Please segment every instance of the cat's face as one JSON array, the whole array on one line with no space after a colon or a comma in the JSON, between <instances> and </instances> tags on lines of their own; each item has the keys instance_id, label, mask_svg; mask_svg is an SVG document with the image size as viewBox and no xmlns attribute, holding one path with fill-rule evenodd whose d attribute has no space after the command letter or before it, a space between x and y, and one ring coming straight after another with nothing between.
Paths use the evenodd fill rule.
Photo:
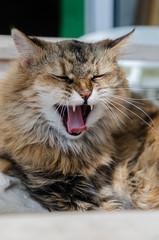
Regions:
<instances>
[{"instance_id":1,"label":"cat's face","mask_svg":"<svg viewBox=\"0 0 159 240\"><path fill-rule=\"evenodd\" d=\"M110 86L113 87L117 85L117 77L115 73L113 73L117 67L115 63L114 66L108 59L107 54L102 54L103 49L92 44L83 43L75 41L69 41L65 42L60 42L49 55L46 63L41 68L42 72L36 79L34 82L34 89L42 93L39 94L41 105L45 106L42 110L44 113L46 118L55 129L69 138L75 138L80 137L88 131L86 130L91 128L105 115L104 104L103 102L105 98L109 99L110 91L109 93ZM104 92L104 88L109 91Z\"/></svg>"},{"instance_id":2,"label":"cat's face","mask_svg":"<svg viewBox=\"0 0 159 240\"><path fill-rule=\"evenodd\" d=\"M104 117L109 122L112 118L111 113L114 104L113 100L115 96L119 96L119 93L125 95L127 94L122 89L127 86L127 82L116 63L116 59L117 51L116 46L130 35L128 35L115 41L107 40L97 43L86 43L72 40L55 43L48 43L34 39L32 41L19 31L15 29L13 31L13 37L20 54L20 63L22 71L26 72L27 75L30 74L29 78L34 78L30 86L25 92L25 94L36 93L36 103L40 111L41 116L43 116L48 123L50 127L52 127L60 134L72 139L76 139L80 137L90 129L95 128L99 121Z\"/></svg>"}]
</instances>

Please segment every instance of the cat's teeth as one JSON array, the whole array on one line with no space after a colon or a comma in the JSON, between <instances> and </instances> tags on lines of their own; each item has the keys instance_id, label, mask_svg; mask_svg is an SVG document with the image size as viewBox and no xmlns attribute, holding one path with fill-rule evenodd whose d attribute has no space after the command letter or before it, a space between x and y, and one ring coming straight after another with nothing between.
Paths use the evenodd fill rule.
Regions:
<instances>
[{"instance_id":1,"label":"cat's teeth","mask_svg":"<svg viewBox=\"0 0 159 240\"><path fill-rule=\"evenodd\" d=\"M93 110L93 105L89 106L91 107L91 110Z\"/></svg>"},{"instance_id":2,"label":"cat's teeth","mask_svg":"<svg viewBox=\"0 0 159 240\"><path fill-rule=\"evenodd\" d=\"M73 112L75 112L76 106L74 105L71 107L73 108Z\"/></svg>"}]
</instances>

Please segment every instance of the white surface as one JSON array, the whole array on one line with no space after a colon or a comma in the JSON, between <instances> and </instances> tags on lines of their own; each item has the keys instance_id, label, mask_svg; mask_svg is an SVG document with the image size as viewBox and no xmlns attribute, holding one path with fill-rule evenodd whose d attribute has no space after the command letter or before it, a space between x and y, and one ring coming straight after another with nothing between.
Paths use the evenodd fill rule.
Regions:
<instances>
[{"instance_id":1,"label":"white surface","mask_svg":"<svg viewBox=\"0 0 159 240\"><path fill-rule=\"evenodd\" d=\"M4 217L0 217L0 239L3 240L59 240L159 240L159 212L149 213L151 212L135 212L131 212L111 213L107 212L103 213L96 212L90 213L91 212L83 213L63 213L59 214L55 213L45 214L16 216Z\"/></svg>"}]
</instances>

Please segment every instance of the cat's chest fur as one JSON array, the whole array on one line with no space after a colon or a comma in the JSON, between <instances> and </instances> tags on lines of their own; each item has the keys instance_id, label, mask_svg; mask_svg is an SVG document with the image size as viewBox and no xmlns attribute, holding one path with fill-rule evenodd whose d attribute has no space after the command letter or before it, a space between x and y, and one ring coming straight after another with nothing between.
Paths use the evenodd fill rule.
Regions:
<instances>
[{"instance_id":1,"label":"cat's chest fur","mask_svg":"<svg viewBox=\"0 0 159 240\"><path fill-rule=\"evenodd\" d=\"M23 158L20 159L21 154L18 155L16 161L14 159L10 159L13 163L16 173L21 179L23 183L29 191L31 196L40 202L42 205L50 210L90 210L100 206L102 197L99 193L103 187L111 185L113 169L115 165L112 157L114 153L112 145L108 146L104 145L99 147L95 146L93 151L91 148L86 151L84 149L77 154L70 151L66 153L56 148L51 148L47 146L40 146L36 145L27 147L30 149L22 150ZM26 157L25 151L30 155Z\"/></svg>"}]
</instances>

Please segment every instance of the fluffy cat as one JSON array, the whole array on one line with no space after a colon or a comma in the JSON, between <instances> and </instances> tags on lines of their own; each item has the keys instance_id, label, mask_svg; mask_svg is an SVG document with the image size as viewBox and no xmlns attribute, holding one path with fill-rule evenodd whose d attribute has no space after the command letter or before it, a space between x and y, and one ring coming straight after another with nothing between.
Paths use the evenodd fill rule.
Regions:
<instances>
[{"instance_id":1,"label":"fluffy cat","mask_svg":"<svg viewBox=\"0 0 159 240\"><path fill-rule=\"evenodd\" d=\"M115 40L109 39L95 43L86 43L74 40L61 41L56 43L46 42L36 38L30 38L16 29L12 29L12 36L20 56L18 60L14 62L12 67L5 79L0 84L0 169L7 174L12 174L20 179L32 197L49 210L72 211L76 210L83 211L95 209L109 210L130 209L159 209L159 132L159 111L158 107L131 92L124 74L117 64L116 60L123 45L133 32Z\"/></svg>"}]
</instances>

